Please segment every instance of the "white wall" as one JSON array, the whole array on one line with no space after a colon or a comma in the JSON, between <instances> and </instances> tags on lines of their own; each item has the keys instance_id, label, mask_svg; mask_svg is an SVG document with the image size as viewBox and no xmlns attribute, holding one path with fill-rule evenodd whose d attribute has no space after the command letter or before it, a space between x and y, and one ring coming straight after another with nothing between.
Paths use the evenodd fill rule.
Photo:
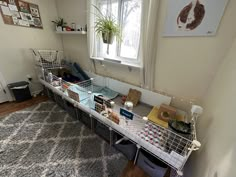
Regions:
<instances>
[{"instance_id":1,"label":"white wall","mask_svg":"<svg viewBox=\"0 0 236 177\"><path fill-rule=\"evenodd\" d=\"M224 60L215 78L208 91L203 103L205 111L204 115L199 119L198 130L200 139L203 145L200 151L194 153L190 161L187 166L186 171L188 172L186 176L191 177L232 177L236 176L236 171L235 167L236 161L236 138L235 127L236 123L235 114L236 106L235 102L236 94L236 84L235 80L236 76L236 38L231 49Z\"/></svg>"},{"instance_id":2,"label":"white wall","mask_svg":"<svg viewBox=\"0 0 236 177\"><path fill-rule=\"evenodd\" d=\"M56 7L55 0L39 0L41 1L33 0L28 1L39 5L43 26L43 30L41 29L28 28L9 25L5 25L1 17L0 18L0 40L1 38L0 47L0 70L5 78L7 83L9 83L23 80L27 80L26 75L29 74L33 76L33 80L36 82L36 78L35 74L33 56L29 50L30 48L51 49L62 49L62 44L61 37L55 34L54 25L50 22L58 17ZM40 84L33 84L32 87L33 91L36 91L40 89Z\"/></svg>"},{"instance_id":3,"label":"white wall","mask_svg":"<svg viewBox=\"0 0 236 177\"><path fill-rule=\"evenodd\" d=\"M236 1L230 0L218 30L216 36L212 37L176 37L165 38L161 36L164 29L165 19L167 12L167 1L161 0L158 24L158 30L159 36L158 40L157 57L155 80L155 88L158 90L163 90L169 93L187 98L201 99L205 93L216 72L221 61L232 44L234 35L236 34L236 23L232 23L236 15Z\"/></svg>"},{"instance_id":4,"label":"white wall","mask_svg":"<svg viewBox=\"0 0 236 177\"><path fill-rule=\"evenodd\" d=\"M236 14L236 1L230 0L216 36L212 37L178 37L166 38L162 37L167 9L167 1L164 0L160 2L158 26L158 43L156 64L155 81L155 90L168 93L169 94L183 98L189 103L189 100L201 100L215 74L222 59L231 45L233 37L236 32L236 24L232 23ZM89 60L86 40L85 36L68 36L63 36L64 47L68 56L79 62L84 69L89 70ZM86 0L71 0L65 1L61 0L57 0L58 14L66 19L69 23L74 22L82 24L86 24ZM133 69L130 73L127 66L119 66L115 64L110 64L104 63L105 67L100 64L100 62L96 62L97 73L136 85L140 85L140 73L139 69ZM178 99L174 100L174 105L186 107L186 103L184 104Z\"/></svg>"},{"instance_id":5,"label":"white wall","mask_svg":"<svg viewBox=\"0 0 236 177\"><path fill-rule=\"evenodd\" d=\"M90 64L89 62L87 42L87 36L85 35L62 35L63 44L65 55L67 58L73 61L77 61L84 69L89 70ZM60 18L61 17L64 18L67 23L68 26L71 26L71 23L76 23L77 25L81 25L83 28L86 24L87 12L86 8L87 8L86 0L56 0L58 14Z\"/></svg>"}]
</instances>

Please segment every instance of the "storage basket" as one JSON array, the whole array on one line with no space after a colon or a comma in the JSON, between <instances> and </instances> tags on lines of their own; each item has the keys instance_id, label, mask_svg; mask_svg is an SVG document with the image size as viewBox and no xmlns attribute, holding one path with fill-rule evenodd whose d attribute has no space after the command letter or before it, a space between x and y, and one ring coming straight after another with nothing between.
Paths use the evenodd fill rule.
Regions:
<instances>
[{"instance_id":1,"label":"storage basket","mask_svg":"<svg viewBox=\"0 0 236 177\"><path fill-rule=\"evenodd\" d=\"M168 166L150 154L143 150L140 150L137 161L137 166L138 166L144 170L150 177L164 177L167 172L168 168Z\"/></svg>"},{"instance_id":2,"label":"storage basket","mask_svg":"<svg viewBox=\"0 0 236 177\"><path fill-rule=\"evenodd\" d=\"M127 158L127 159L131 161L134 160L137 150L137 146L130 141L128 140L124 140L118 144L114 144L113 146L119 151L124 154Z\"/></svg>"},{"instance_id":3,"label":"storage basket","mask_svg":"<svg viewBox=\"0 0 236 177\"><path fill-rule=\"evenodd\" d=\"M109 127L108 127L95 119L94 120L94 125L95 133L97 134L105 140L109 142L110 142L110 132Z\"/></svg>"},{"instance_id":4,"label":"storage basket","mask_svg":"<svg viewBox=\"0 0 236 177\"><path fill-rule=\"evenodd\" d=\"M74 104L69 103L71 102L65 101L65 107L66 111L70 114L69 115L75 119L77 118L76 113L76 108L72 105Z\"/></svg>"},{"instance_id":5,"label":"storage basket","mask_svg":"<svg viewBox=\"0 0 236 177\"><path fill-rule=\"evenodd\" d=\"M81 112L79 119L84 125L91 129L92 125L91 120L92 122L92 119L89 115L89 114L82 111Z\"/></svg>"},{"instance_id":6,"label":"storage basket","mask_svg":"<svg viewBox=\"0 0 236 177\"><path fill-rule=\"evenodd\" d=\"M54 101L55 101L55 99L54 94L52 90L48 88L45 88L47 96L48 96L48 98Z\"/></svg>"},{"instance_id":7,"label":"storage basket","mask_svg":"<svg viewBox=\"0 0 236 177\"><path fill-rule=\"evenodd\" d=\"M64 99L59 95L55 93L54 95L56 103L62 108L65 109Z\"/></svg>"}]
</instances>

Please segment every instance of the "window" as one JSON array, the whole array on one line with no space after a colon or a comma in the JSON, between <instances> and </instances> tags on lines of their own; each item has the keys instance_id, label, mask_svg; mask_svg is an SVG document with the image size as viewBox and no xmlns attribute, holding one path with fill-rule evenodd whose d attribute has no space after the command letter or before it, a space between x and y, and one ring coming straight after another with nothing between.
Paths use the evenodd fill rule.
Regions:
<instances>
[{"instance_id":1,"label":"window","mask_svg":"<svg viewBox=\"0 0 236 177\"><path fill-rule=\"evenodd\" d=\"M141 6L142 0L99 0L98 6L103 13L103 14L108 15L107 13L111 13L114 18L119 25L121 29L122 37L122 41L118 42L115 40L109 47L109 54L107 54L107 44L103 43L102 39L98 38L97 46L98 56L99 57L113 59L133 63L139 63L138 56L139 47L140 39L141 17Z\"/></svg>"}]
</instances>

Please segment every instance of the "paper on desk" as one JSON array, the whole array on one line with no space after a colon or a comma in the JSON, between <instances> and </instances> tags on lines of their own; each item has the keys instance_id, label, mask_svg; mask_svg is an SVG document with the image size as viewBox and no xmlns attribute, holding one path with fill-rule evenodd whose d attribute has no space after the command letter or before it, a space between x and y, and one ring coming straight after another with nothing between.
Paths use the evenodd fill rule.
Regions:
<instances>
[{"instance_id":1,"label":"paper on desk","mask_svg":"<svg viewBox=\"0 0 236 177\"><path fill-rule=\"evenodd\" d=\"M1 8L3 15L11 16L12 15L8 7L6 6L1 6Z\"/></svg>"}]
</instances>

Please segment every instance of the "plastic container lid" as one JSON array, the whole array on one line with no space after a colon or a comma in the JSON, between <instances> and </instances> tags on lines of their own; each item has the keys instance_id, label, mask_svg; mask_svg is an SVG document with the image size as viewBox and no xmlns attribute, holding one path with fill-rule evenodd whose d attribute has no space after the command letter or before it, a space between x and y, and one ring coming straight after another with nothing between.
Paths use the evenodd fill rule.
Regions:
<instances>
[{"instance_id":1,"label":"plastic container lid","mask_svg":"<svg viewBox=\"0 0 236 177\"><path fill-rule=\"evenodd\" d=\"M17 82L9 84L8 83L8 88L11 88L9 89L16 87L27 86L30 84L26 81L19 81L21 82Z\"/></svg>"}]
</instances>

